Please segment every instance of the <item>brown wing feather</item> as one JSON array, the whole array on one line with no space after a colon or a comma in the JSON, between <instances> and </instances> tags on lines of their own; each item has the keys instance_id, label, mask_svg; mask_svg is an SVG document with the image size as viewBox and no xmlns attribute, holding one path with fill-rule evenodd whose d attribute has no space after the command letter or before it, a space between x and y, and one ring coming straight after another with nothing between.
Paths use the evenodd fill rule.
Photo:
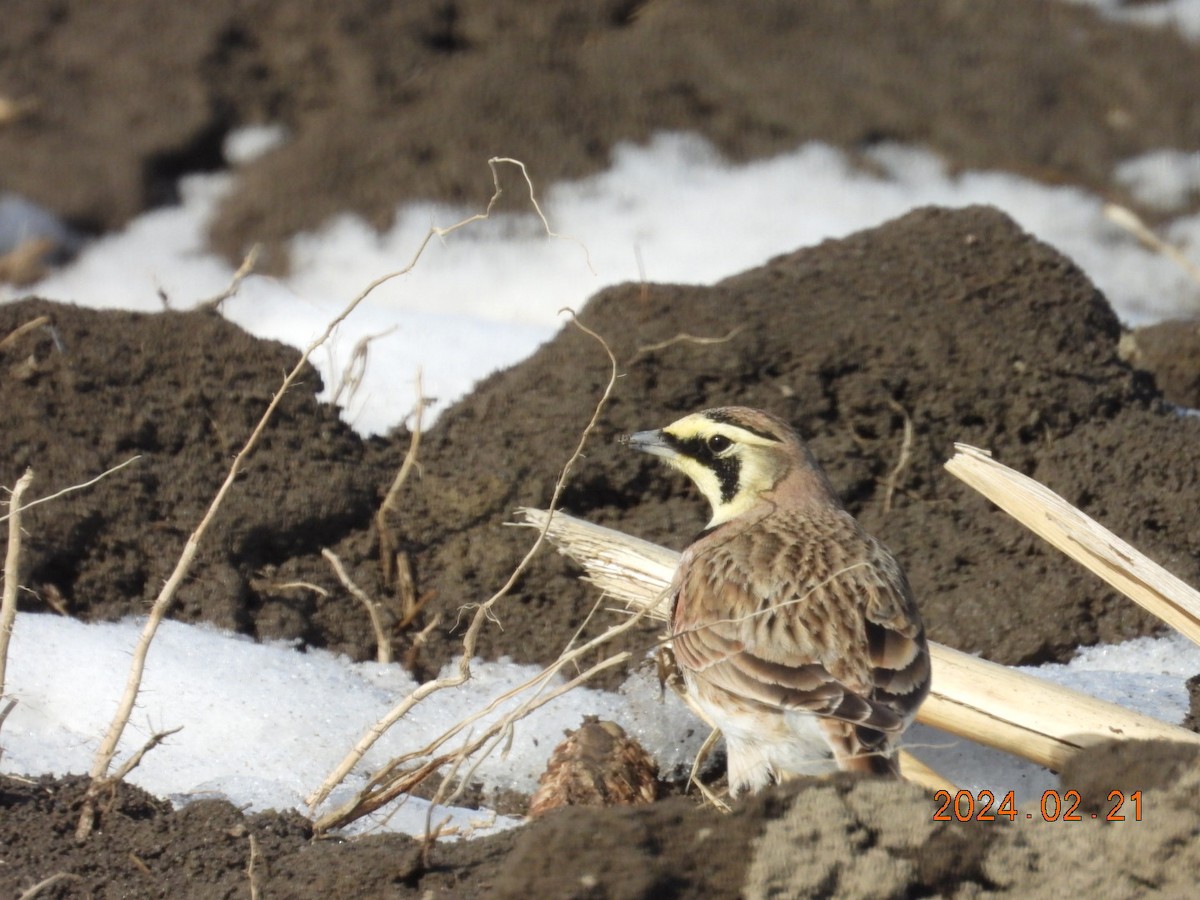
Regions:
<instances>
[{"instance_id":1,"label":"brown wing feather","mask_svg":"<svg viewBox=\"0 0 1200 900\"><path fill-rule=\"evenodd\" d=\"M858 726L866 745L876 743L869 733L893 734L905 729L928 690L929 666L923 630L904 574L889 554L844 511L830 508L827 512L777 513L715 530L687 550L677 571L673 645L680 663L696 677L744 699L781 710L802 709Z\"/></svg>"}]
</instances>

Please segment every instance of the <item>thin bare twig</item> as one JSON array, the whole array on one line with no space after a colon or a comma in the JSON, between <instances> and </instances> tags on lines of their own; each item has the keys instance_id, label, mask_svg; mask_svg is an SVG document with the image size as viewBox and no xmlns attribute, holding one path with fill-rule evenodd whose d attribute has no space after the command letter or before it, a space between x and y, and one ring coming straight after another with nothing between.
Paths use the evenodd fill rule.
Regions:
<instances>
[{"instance_id":1,"label":"thin bare twig","mask_svg":"<svg viewBox=\"0 0 1200 900\"><path fill-rule=\"evenodd\" d=\"M247 876L249 883L249 887L251 900L257 900L260 896L256 864L260 857L260 848L255 834L250 831L249 838L250 852L247 867Z\"/></svg>"},{"instance_id":2,"label":"thin bare twig","mask_svg":"<svg viewBox=\"0 0 1200 900\"><path fill-rule=\"evenodd\" d=\"M431 819L427 817L426 833L421 842L420 860L423 870L431 869L433 848L441 837L457 833L458 829L447 827L452 818L448 815L433 829L428 826ZM429 810L434 809L431 803Z\"/></svg>"},{"instance_id":3,"label":"thin bare twig","mask_svg":"<svg viewBox=\"0 0 1200 900\"><path fill-rule=\"evenodd\" d=\"M16 328L0 341L0 352L11 344L15 343L20 337L27 333L50 323L50 317L46 315L41 315L31 320Z\"/></svg>"},{"instance_id":4,"label":"thin bare twig","mask_svg":"<svg viewBox=\"0 0 1200 900\"><path fill-rule=\"evenodd\" d=\"M543 544L549 527L549 518L533 544L498 591L476 607L465 635L456 671L450 675L423 683L371 727L317 790L306 799L310 809L315 810L348 774L380 737L415 706L432 694L465 683L471 676L470 666L480 632L496 604L509 593ZM341 826L377 808L415 785L452 759L459 759L471 751L454 752L429 760L415 771L404 771L404 764L432 755L452 737L485 712L481 711L442 735L422 750L392 760L348 803L317 820L313 826L319 831ZM601 344L610 361L610 378L555 485L549 508L555 510L567 482L614 389L618 374L617 361L609 346L600 335L579 322L573 311L565 310L571 315L573 324ZM569 654L517 690L541 684L574 658L578 658L597 644L598 639ZM484 738L471 742L477 749L493 730L489 729ZM594 667L579 678L589 677L600 669ZM620 628L632 627L632 619Z\"/></svg>"},{"instance_id":5,"label":"thin bare twig","mask_svg":"<svg viewBox=\"0 0 1200 900\"><path fill-rule=\"evenodd\" d=\"M1110 203L1104 206L1104 215L1111 221L1131 234L1146 247L1169 259L1178 266L1194 281L1200 286L1200 267L1194 262L1178 247L1164 240L1152 231L1136 213L1126 207Z\"/></svg>"},{"instance_id":6,"label":"thin bare twig","mask_svg":"<svg viewBox=\"0 0 1200 900\"><path fill-rule=\"evenodd\" d=\"M393 660L391 641L383 621L379 603L373 599L369 595L350 579L339 558L329 548L323 548L321 554L330 564L342 585L365 607L375 633L377 644L377 662L389 665Z\"/></svg>"},{"instance_id":7,"label":"thin bare twig","mask_svg":"<svg viewBox=\"0 0 1200 900\"><path fill-rule=\"evenodd\" d=\"M638 620L634 617L612 628L577 651L559 660L530 679L497 697L424 747L393 759L349 802L314 821L314 831L319 833L343 826L376 810L414 788L445 765L457 765L482 750L480 762L493 750L516 722L582 684L601 672L628 661L630 654L623 652L602 660L569 681L546 693L540 693L564 666L631 627ZM476 736L454 749L436 756L431 755L451 739L494 711L503 703L530 690L536 695ZM443 802L445 784L444 780L432 802L436 805ZM427 760L411 770L404 767L421 759ZM455 797L460 791L461 785L454 792Z\"/></svg>"},{"instance_id":8,"label":"thin bare twig","mask_svg":"<svg viewBox=\"0 0 1200 900\"><path fill-rule=\"evenodd\" d=\"M89 487L140 459L142 455L136 455L117 465L103 472L99 475L85 482L64 488L48 496L39 498L15 510L22 513L39 505L56 499L63 496ZM14 510L10 509L9 513L0 517L0 522L4 522L13 514Z\"/></svg>"},{"instance_id":9,"label":"thin bare twig","mask_svg":"<svg viewBox=\"0 0 1200 900\"><path fill-rule=\"evenodd\" d=\"M256 590L260 590L265 593L275 594L294 589L302 589L311 591L323 598L329 598L330 592L323 587L310 582L302 581L291 581L289 582L274 582L258 585L256 585Z\"/></svg>"},{"instance_id":10,"label":"thin bare twig","mask_svg":"<svg viewBox=\"0 0 1200 900\"><path fill-rule=\"evenodd\" d=\"M0 696L4 694L8 649L16 615L21 543L21 529L20 520L22 496L33 479L33 469L26 469L13 488L10 497L9 529L5 562L2 598L0 602Z\"/></svg>"},{"instance_id":11,"label":"thin bare twig","mask_svg":"<svg viewBox=\"0 0 1200 900\"><path fill-rule=\"evenodd\" d=\"M179 726L173 729L155 733L113 773L102 778L93 780L85 796L75 834L76 841L81 842L85 840L94 826L97 811L96 802L102 789L113 788L129 774L141 761L147 752L155 748L166 738L182 730L183 726Z\"/></svg>"},{"instance_id":12,"label":"thin bare twig","mask_svg":"<svg viewBox=\"0 0 1200 900\"><path fill-rule=\"evenodd\" d=\"M188 538L173 570L154 601L135 648L125 689L111 724L98 749L90 773L93 789L98 789L105 779L138 695L150 645L179 587L185 580L203 538L249 457L253 452L284 396L304 371L311 356L378 286L413 271L431 241L489 217L500 196L498 164L507 162L520 168L530 186L531 200L544 222L545 218L532 195L532 184L523 163L505 158L493 158L488 162L493 178L494 191L484 211L468 217L448 227L432 226L419 244L410 262L402 268L374 279L331 320L321 334L305 349L272 398L254 429L232 461L226 476L197 527ZM85 824L81 816L80 832Z\"/></svg>"},{"instance_id":13,"label":"thin bare twig","mask_svg":"<svg viewBox=\"0 0 1200 900\"><path fill-rule=\"evenodd\" d=\"M404 668L410 672L414 670L422 648L428 641L429 635L441 624L442 618L440 613L434 615L428 623L418 632L414 635L403 661Z\"/></svg>"},{"instance_id":14,"label":"thin bare twig","mask_svg":"<svg viewBox=\"0 0 1200 900\"><path fill-rule=\"evenodd\" d=\"M183 730L183 726L179 726L172 729L155 733L110 777L113 782L118 782L122 780L139 764L146 753L160 745L166 738Z\"/></svg>"},{"instance_id":15,"label":"thin bare twig","mask_svg":"<svg viewBox=\"0 0 1200 900\"><path fill-rule=\"evenodd\" d=\"M518 160L510 158L494 158L488 162L490 166L496 163L506 163L514 165L520 170L527 186L529 200L541 221L545 231L550 237L569 241L575 243L583 250L587 267L592 273L596 274L590 258L590 253L586 245L579 239L573 236L556 232L551 228L549 222L536 198L534 185L524 163ZM497 185L497 198L499 195L499 190Z\"/></svg>"},{"instance_id":16,"label":"thin bare twig","mask_svg":"<svg viewBox=\"0 0 1200 900\"><path fill-rule=\"evenodd\" d=\"M245 278L251 274L256 266L261 250L261 244L254 244L246 255L242 263L223 292L205 301L198 302L194 308L195 311L219 311L222 304L236 294Z\"/></svg>"},{"instance_id":17,"label":"thin bare twig","mask_svg":"<svg viewBox=\"0 0 1200 900\"><path fill-rule=\"evenodd\" d=\"M39 882L20 894L17 900L31 900L44 890L57 884L63 881L83 881L82 877L73 873L59 872Z\"/></svg>"},{"instance_id":18,"label":"thin bare twig","mask_svg":"<svg viewBox=\"0 0 1200 900\"><path fill-rule=\"evenodd\" d=\"M407 626L417 615L415 590L411 581L411 569L407 583L403 577L403 567L399 559L398 543L388 522L388 515L395 511L400 492L414 468L418 468L418 455L423 429L423 414L428 401L423 392L422 372L418 370L416 376L416 389L417 397L412 414L413 425L410 434L409 448L375 516L380 562L383 582L388 588L397 587L401 602L401 618Z\"/></svg>"},{"instance_id":19,"label":"thin bare twig","mask_svg":"<svg viewBox=\"0 0 1200 900\"><path fill-rule=\"evenodd\" d=\"M638 347L626 363L631 364L641 357L655 351L667 348L680 343L690 343L700 345L710 345L724 343L731 340L744 330L746 326L742 325L734 328L726 335L719 337L708 337L696 336L686 333L681 333L663 341Z\"/></svg>"},{"instance_id":20,"label":"thin bare twig","mask_svg":"<svg viewBox=\"0 0 1200 900\"><path fill-rule=\"evenodd\" d=\"M423 411L430 401L424 396L422 373L418 369L415 381L417 396L412 415L414 425L411 430L409 447L398 471L391 484L377 513L377 523L381 523L385 515L395 510L396 500L403 485L416 465L422 435Z\"/></svg>"},{"instance_id":21,"label":"thin bare twig","mask_svg":"<svg viewBox=\"0 0 1200 900\"><path fill-rule=\"evenodd\" d=\"M14 123L24 118L38 108L40 104L38 100L31 98L16 99L0 94L0 127Z\"/></svg>"},{"instance_id":22,"label":"thin bare twig","mask_svg":"<svg viewBox=\"0 0 1200 900\"><path fill-rule=\"evenodd\" d=\"M689 774L688 785L695 786L706 802L723 812L729 812L731 807L723 800L706 784L699 779L699 773L708 756L721 737L721 730L714 727L698 750Z\"/></svg>"},{"instance_id":23,"label":"thin bare twig","mask_svg":"<svg viewBox=\"0 0 1200 900\"><path fill-rule=\"evenodd\" d=\"M393 326L383 331L362 337L355 344L329 401L331 405L339 405L343 394L346 396L346 405L350 404L360 388L368 366L370 343L387 336L398 330L398 326Z\"/></svg>"},{"instance_id":24,"label":"thin bare twig","mask_svg":"<svg viewBox=\"0 0 1200 900\"><path fill-rule=\"evenodd\" d=\"M5 721L17 704L18 701L14 698L11 698L0 707L0 733L3 729L3 725ZM3 753L3 745L0 743L0 759L2 759Z\"/></svg>"},{"instance_id":25,"label":"thin bare twig","mask_svg":"<svg viewBox=\"0 0 1200 900\"><path fill-rule=\"evenodd\" d=\"M418 596L416 592L410 561L407 554L397 553L394 557L394 584L399 604L400 618L396 626L396 632L402 632L408 629L425 607L438 593L436 589L427 590Z\"/></svg>"},{"instance_id":26,"label":"thin bare twig","mask_svg":"<svg viewBox=\"0 0 1200 900\"><path fill-rule=\"evenodd\" d=\"M911 418L903 406L893 399L889 399L889 404L903 416L904 423L902 444L899 456L895 465L889 474L885 482L885 489L883 501L883 510L885 514L891 511L893 498L901 474L911 460L911 450L913 442L914 430Z\"/></svg>"},{"instance_id":27,"label":"thin bare twig","mask_svg":"<svg viewBox=\"0 0 1200 900\"><path fill-rule=\"evenodd\" d=\"M584 654L579 652L562 656L529 684L529 689L534 689L532 697L515 710L505 716L475 739L459 747L451 758L466 760L474 755L475 761L460 779L456 779L456 770L442 781L431 802L435 805L452 802L459 797L478 768L502 742L511 742L514 726L533 712L587 682L601 672L626 663L633 657L628 651L621 651L598 662L563 684L544 694L550 677L557 674L569 664L575 664ZM635 618L607 632L589 644L587 652L606 643L637 622ZM456 786L448 793L447 785L456 782Z\"/></svg>"}]
</instances>

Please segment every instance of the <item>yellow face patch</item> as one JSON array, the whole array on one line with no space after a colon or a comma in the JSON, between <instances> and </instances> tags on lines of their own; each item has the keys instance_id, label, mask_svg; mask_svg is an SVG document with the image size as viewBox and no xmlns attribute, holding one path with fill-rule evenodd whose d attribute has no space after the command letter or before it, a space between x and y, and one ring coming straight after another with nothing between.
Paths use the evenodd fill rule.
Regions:
<instances>
[{"instance_id":1,"label":"yellow face patch","mask_svg":"<svg viewBox=\"0 0 1200 900\"><path fill-rule=\"evenodd\" d=\"M772 488L779 478L780 464L777 452L781 444L778 439L727 421L717 420L702 412L680 419L658 432L645 432L630 439L632 445L660 456L691 479L710 503L713 513L709 528L741 515L756 502L762 493Z\"/></svg>"}]
</instances>

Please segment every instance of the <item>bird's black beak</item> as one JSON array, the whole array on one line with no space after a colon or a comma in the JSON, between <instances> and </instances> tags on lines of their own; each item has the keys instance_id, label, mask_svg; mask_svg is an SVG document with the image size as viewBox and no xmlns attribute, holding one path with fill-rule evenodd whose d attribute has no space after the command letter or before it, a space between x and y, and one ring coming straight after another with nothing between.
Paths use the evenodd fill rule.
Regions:
<instances>
[{"instance_id":1,"label":"bird's black beak","mask_svg":"<svg viewBox=\"0 0 1200 900\"><path fill-rule=\"evenodd\" d=\"M623 439L623 443L634 449L654 455L670 459L678 456L677 452L665 436L662 430L651 430L632 434Z\"/></svg>"}]
</instances>

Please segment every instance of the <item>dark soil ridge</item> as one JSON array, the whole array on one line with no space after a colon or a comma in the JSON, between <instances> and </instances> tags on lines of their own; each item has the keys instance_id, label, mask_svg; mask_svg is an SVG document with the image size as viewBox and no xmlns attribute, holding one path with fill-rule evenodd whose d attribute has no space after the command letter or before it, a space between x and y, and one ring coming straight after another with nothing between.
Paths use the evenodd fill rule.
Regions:
<instances>
[{"instance_id":1,"label":"dark soil ridge","mask_svg":"<svg viewBox=\"0 0 1200 900\"><path fill-rule=\"evenodd\" d=\"M141 458L94 486L30 510L23 517L22 581L35 593L21 598L21 609L56 611L86 619L114 619L144 611L167 577L247 437L298 357L296 349L253 337L213 313L146 314L91 310L32 299L0 305L0 335L45 315L50 322L0 351L0 404L6 411L6 427L0 431L0 483L11 485L28 465L36 476L26 500L80 484L133 457ZM270 566L320 547L367 521L375 506L377 477L363 467L364 447L359 437L339 420L336 409L315 402L321 379L311 367L282 401L272 423L221 510L171 613L175 619L206 622L255 635L259 599L248 587ZM297 623L295 636L324 641L305 623Z\"/></svg>"},{"instance_id":2,"label":"dark soil ridge","mask_svg":"<svg viewBox=\"0 0 1200 900\"><path fill-rule=\"evenodd\" d=\"M1118 640L1155 629L1156 621L986 503L941 470L956 440L991 449L1003 462L1040 479L1193 584L1200 575L1200 534L1192 512L1200 495L1200 468L1192 450L1200 423L1172 415L1155 397L1152 382L1117 359L1118 324L1104 300L1076 267L992 209L922 210L870 231L790 255L709 288L629 285L600 292L581 319L609 340L625 374L563 499L564 510L679 548L700 528L706 516L703 503L683 480L616 445L615 438L707 406L741 403L768 408L797 423L854 513L887 542L907 568L934 639L1004 662L1022 664L1068 659L1077 644ZM424 475L406 494L404 519L395 523L402 543L414 553L419 589L437 591L435 606L451 622L459 605L489 596L528 545L530 534L501 527L517 505L544 504L608 375L604 354L592 340L569 326L524 363L490 378L445 414L423 443ZM539 560L497 611L505 629L485 632L482 653L546 662L583 621L596 598L563 562L550 555ZM884 484L901 453L905 414L912 418L915 440L889 512L883 513ZM638 348L663 342L680 332L718 337L739 329L733 339L713 346L681 344L638 357ZM427 648L430 660L446 659L458 641L439 629ZM624 642L639 656L655 639L645 632ZM340 545L347 558L364 552L358 535ZM317 577L300 562L287 577ZM475 473L469 490L462 473Z\"/></svg>"},{"instance_id":3,"label":"dark soil ridge","mask_svg":"<svg viewBox=\"0 0 1200 900\"><path fill-rule=\"evenodd\" d=\"M178 811L126 784L116 788L103 814L100 828L81 846L71 838L87 782L79 776L28 783L0 776L0 891L11 897L58 873L66 876L37 895L46 898L246 897L252 882L262 897L418 897L422 900L551 897L633 900L651 897L687 898L789 896L1135 896L1147 890L1187 897L1200 861L1200 842L1180 838L1200 831L1200 757L1194 747L1130 741L1082 751L1062 775L1061 797L1073 789L1081 795L1077 821L1065 821L1055 807L1020 807L1015 821L933 821L939 802L912 785L839 776L829 780L802 780L750 797L725 816L680 797L636 808L564 808L508 833L473 840L438 843L424 858L418 841L398 835L313 841L308 823L296 813L244 815L224 801L201 800ZM1124 823L1104 821L1116 807L1111 791L1122 791ZM1141 791L1140 820L1136 820L1132 792Z\"/></svg>"},{"instance_id":4,"label":"dark soil ridge","mask_svg":"<svg viewBox=\"0 0 1200 900\"><path fill-rule=\"evenodd\" d=\"M289 143L246 167L211 230L214 245L237 263L252 243L274 244L348 210L384 226L400 203L424 199L474 204L491 192L485 161L496 154L527 162L540 187L602 171L620 141L644 142L662 130L698 131L734 161L767 157L817 139L853 150L887 139L930 146L960 167L1009 169L1051 183L1076 183L1130 204L1112 178L1114 165L1149 148L1200 147L1193 86L1200 82L1200 49L1172 32L1109 23L1088 7L1037 0L871 2L764 0L751 4L571 0L549 7L467 0L382 4L361 0L333 4L223 0L165 11L152 0L12 0L0 33L0 86L21 111L0 129L0 167L5 185L86 228L111 231L148 207L173 200L179 175L220 167L222 137L239 124L282 123L291 131Z\"/></svg>"},{"instance_id":5,"label":"dark soil ridge","mask_svg":"<svg viewBox=\"0 0 1200 900\"><path fill-rule=\"evenodd\" d=\"M918 210L883 227L794 253L709 288L636 285L605 290L586 306L581 319L609 339L625 374L564 500L573 513L678 546L703 522L702 502L682 482L614 444L614 437L702 406L738 401L771 408L798 423L855 512L889 543L907 566L934 638L1005 661L1067 658L1079 640L1116 640L1153 629L1154 622L1030 536L940 469L954 439L976 443L1046 482L1190 581L1198 581L1196 420L1177 417L1159 400L1151 379L1117 359L1118 324L1105 301L1072 263L990 208ZM71 839L83 786L78 778L28 784L0 778L0 888L16 892L60 871L73 876L44 889L43 896L232 896L246 893L253 833L259 886L283 896L512 897L686 897L874 891L889 896L1009 893L1050 896L1068 886L1125 894L1147 884L1169 890L1195 870L1199 765L1187 749L1158 745L1089 752L1063 778L1094 806L1113 789L1142 790L1147 820L1114 828L1097 822L934 823L932 798L910 786L836 780L772 790L721 819L681 798L634 810L567 810L508 835L437 846L427 867L415 842L403 836L312 842L308 824L295 814L244 817L226 802L201 802L175 813L128 786L120 788L96 835L80 848ZM55 322L3 349L0 403L14 414L0 438L7 484L31 461L41 472L38 494L89 476L137 451L144 459L90 490L29 512L25 581L44 599L21 598L26 611L54 601L81 618L140 612L296 352L249 336L212 314L96 312L32 300L0 307L0 335L44 313ZM363 443L316 400L314 374L292 393L213 532L174 613L270 637L286 637L367 657L375 651L365 616L337 585L316 550L333 540L360 585L383 594L372 514L407 445L407 434ZM460 603L482 599L501 582L532 536L502 526L516 504L544 503L607 377L606 357L592 340L569 326L525 363L491 377L424 436L422 477L406 486L394 534L413 561L418 592L434 592L427 612L445 616L418 660L425 671L456 654L461 636L449 627ZM574 632L594 600L559 558L547 552L498 609L505 627L484 632L484 654L547 662ZM882 510L883 486L899 455L906 414L916 437L889 514ZM736 334L723 344L637 350L673 337L684 324L695 335ZM271 586L296 579L318 583L331 594ZM654 640L648 632L628 642L638 652Z\"/></svg>"},{"instance_id":6,"label":"dark soil ridge","mask_svg":"<svg viewBox=\"0 0 1200 900\"><path fill-rule=\"evenodd\" d=\"M1080 643L1116 641L1155 630L1156 621L994 509L941 470L955 440L989 448L1002 461L1041 480L1188 581L1200 582L1200 462L1194 453L1200 421L1174 416L1158 399L1151 380L1117 358L1118 323L1104 300L1074 265L990 208L921 210L873 230L792 254L709 288L638 285L604 290L587 305L581 319L609 340L625 374L562 500L568 511L678 548L704 523L703 503L682 480L617 446L616 437L707 406L741 403L772 409L798 425L854 513L887 542L906 567L934 639L1008 664L1066 660ZM0 307L0 334L46 312L56 322L4 351L0 401L12 414L0 440L0 482L13 484L27 463L38 469L37 496L85 479L138 452L142 460L89 490L30 511L22 578L37 594L21 598L26 611L57 607L82 618L112 618L141 611L157 591L237 449L297 355L281 345L257 341L210 313L147 315L90 311L29 300ZM371 517L407 446L407 434L363 443L314 398L319 382L314 374L287 396L275 423L222 512L174 609L175 617L371 658L376 648L366 615L338 583L318 550L332 544L357 583L378 598L391 598ZM391 534L412 563L418 595L431 597L423 617L395 640L401 655L432 614L442 616L413 664L424 675L457 655L461 639L460 607L483 600L502 584L533 538L529 531L502 527L518 505L544 505L608 377L607 360L596 342L569 326L522 364L488 378L423 437L421 477L406 484ZM596 599L561 558L545 552L497 610L503 626L483 632L481 655L544 663L553 659L585 619ZM883 487L900 456L906 415L916 436L887 514ZM716 345L679 344L639 355L681 331L733 338ZM648 630L623 642L639 659L657 637Z\"/></svg>"}]
</instances>

